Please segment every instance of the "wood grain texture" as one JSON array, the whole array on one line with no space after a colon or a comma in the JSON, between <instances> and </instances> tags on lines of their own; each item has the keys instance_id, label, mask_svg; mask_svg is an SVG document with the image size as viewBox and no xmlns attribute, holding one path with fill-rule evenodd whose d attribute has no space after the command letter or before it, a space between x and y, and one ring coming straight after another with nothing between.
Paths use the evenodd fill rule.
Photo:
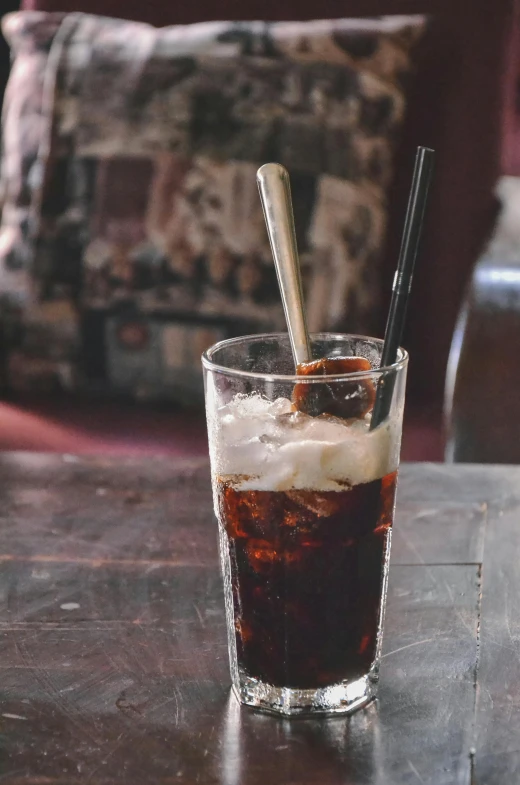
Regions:
<instances>
[{"instance_id":1,"label":"wood grain texture","mask_svg":"<svg viewBox=\"0 0 520 785\"><path fill-rule=\"evenodd\" d=\"M350 718L284 721L240 708L230 695L223 602L206 462L81 459L16 454L0 456L0 779L12 785L194 783L300 785L399 785L427 783L434 785L487 785L517 781L520 768L519 744L520 615L516 610L520 579L516 573L520 547L517 521L520 502L520 467L404 466L401 473L379 701Z\"/></svg>"},{"instance_id":2,"label":"wood grain texture","mask_svg":"<svg viewBox=\"0 0 520 785\"><path fill-rule=\"evenodd\" d=\"M483 557L484 535L487 511L486 502L446 502L439 500L431 503L403 501L397 507L392 544L392 564L463 564L467 563L480 564Z\"/></svg>"},{"instance_id":3,"label":"wood grain texture","mask_svg":"<svg viewBox=\"0 0 520 785\"><path fill-rule=\"evenodd\" d=\"M483 574L481 647L477 701L475 775L476 781L492 785L500 783L520 781L520 614L519 609L520 587L520 572L518 565L520 554L520 504L514 499L490 507L489 523L485 545L485 568Z\"/></svg>"},{"instance_id":4,"label":"wood grain texture","mask_svg":"<svg viewBox=\"0 0 520 785\"><path fill-rule=\"evenodd\" d=\"M285 722L239 709L229 695L225 632L220 580L217 571L161 566L147 573L141 566L95 568L46 563L45 571L34 572L34 563L17 562L1 575L9 599L0 626L1 727L7 743L5 754L12 771L53 778L57 771L89 781L102 776L113 782L168 782L173 773L182 782L234 782L245 785L262 781L266 767L265 748L279 747L268 772L271 783L401 783L418 781L416 770L426 783L464 782L474 697L473 678L476 656L477 569L473 567L396 567L391 578L388 623L379 705L350 720L342 719ZM432 751L424 758L423 739L427 733ZM80 606L67 612L60 607L71 602Z\"/></svg>"}]
</instances>

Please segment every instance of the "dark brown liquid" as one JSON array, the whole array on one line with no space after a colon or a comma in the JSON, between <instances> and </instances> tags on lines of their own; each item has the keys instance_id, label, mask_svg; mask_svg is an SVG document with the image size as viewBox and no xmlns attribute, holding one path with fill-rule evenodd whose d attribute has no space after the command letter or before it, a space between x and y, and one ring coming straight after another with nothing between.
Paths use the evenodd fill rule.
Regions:
<instances>
[{"instance_id":1,"label":"dark brown liquid","mask_svg":"<svg viewBox=\"0 0 520 785\"><path fill-rule=\"evenodd\" d=\"M392 522L397 472L380 479L339 492L293 491L286 492L238 491L225 482L218 485L219 515L227 535L233 593L238 663L247 675L276 686L314 688L360 677L368 672L375 657L387 537Z\"/></svg>"},{"instance_id":2,"label":"dark brown liquid","mask_svg":"<svg viewBox=\"0 0 520 785\"><path fill-rule=\"evenodd\" d=\"M347 420L351 418L362 418L374 407L376 392L373 379L369 378L334 381L329 380L322 383L296 383L293 392L293 403L296 409L315 417L324 413ZM329 376L371 371L371 365L367 358L356 356L340 356L299 363L296 370L299 376Z\"/></svg>"}]
</instances>

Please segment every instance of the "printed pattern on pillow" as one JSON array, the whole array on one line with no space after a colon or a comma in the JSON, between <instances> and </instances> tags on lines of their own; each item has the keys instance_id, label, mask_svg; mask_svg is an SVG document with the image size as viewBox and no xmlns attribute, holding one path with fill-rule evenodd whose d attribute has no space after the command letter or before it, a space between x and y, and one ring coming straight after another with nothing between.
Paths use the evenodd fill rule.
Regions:
<instances>
[{"instance_id":1,"label":"printed pattern on pillow","mask_svg":"<svg viewBox=\"0 0 520 785\"><path fill-rule=\"evenodd\" d=\"M233 334L284 329L283 314L255 180L258 165L276 159L289 169L311 330L343 328L361 332L370 331L379 295L379 263L386 225L386 201L395 144L405 111L405 88L411 68L411 52L424 27L419 17L286 23L213 23L157 29L141 24L80 14L67 15L21 12L8 17L3 27L16 55L5 102L2 171L4 202L0 242L0 297L6 382L15 389L87 388L190 400L201 392L200 352L213 341Z\"/></svg>"}]
</instances>

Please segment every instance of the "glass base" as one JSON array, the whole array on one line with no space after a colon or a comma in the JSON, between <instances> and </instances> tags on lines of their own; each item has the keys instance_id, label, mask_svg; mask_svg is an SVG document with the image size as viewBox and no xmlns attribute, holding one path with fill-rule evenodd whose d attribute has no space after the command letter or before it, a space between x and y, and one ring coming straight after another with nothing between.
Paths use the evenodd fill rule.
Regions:
<instances>
[{"instance_id":1,"label":"glass base","mask_svg":"<svg viewBox=\"0 0 520 785\"><path fill-rule=\"evenodd\" d=\"M340 682L330 686L313 689L302 689L287 687L276 687L240 673L238 689L236 683L233 688L236 696L241 703L263 711L285 716L331 714L350 714L365 706L376 697L378 677L376 669L370 673L356 680Z\"/></svg>"}]
</instances>

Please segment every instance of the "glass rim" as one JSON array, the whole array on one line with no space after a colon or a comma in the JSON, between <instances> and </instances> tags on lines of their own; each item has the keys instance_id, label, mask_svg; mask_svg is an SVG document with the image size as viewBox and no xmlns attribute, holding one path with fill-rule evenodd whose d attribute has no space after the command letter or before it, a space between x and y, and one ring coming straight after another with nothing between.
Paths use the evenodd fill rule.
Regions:
<instances>
[{"instance_id":1,"label":"glass rim","mask_svg":"<svg viewBox=\"0 0 520 785\"><path fill-rule=\"evenodd\" d=\"M409 358L408 352L400 346L398 350L398 358L395 363L382 367L369 370L323 376L317 375L302 376L294 374L262 373L231 368L212 361L211 355L223 347L244 342L278 338L288 338L288 332L277 332L246 335L222 340L214 344L202 353L202 363L205 369L218 373L251 379L297 383L324 383L324 379L336 382L354 379L366 379L375 376L379 377L394 371L400 371L406 366ZM323 339L344 340L345 338L369 341L383 345L383 339L352 333L319 332L310 334L311 339Z\"/></svg>"}]
</instances>

